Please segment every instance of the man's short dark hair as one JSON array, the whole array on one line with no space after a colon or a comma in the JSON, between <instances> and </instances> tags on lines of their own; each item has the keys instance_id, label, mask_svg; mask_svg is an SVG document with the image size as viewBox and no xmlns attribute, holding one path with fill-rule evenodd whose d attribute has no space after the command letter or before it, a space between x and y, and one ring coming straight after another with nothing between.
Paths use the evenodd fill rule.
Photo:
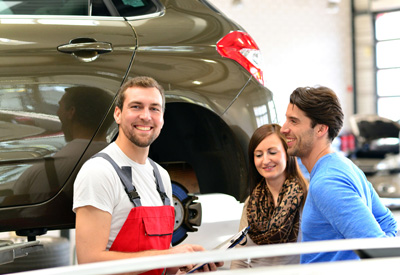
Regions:
<instances>
[{"instance_id":1,"label":"man's short dark hair","mask_svg":"<svg viewBox=\"0 0 400 275\"><path fill-rule=\"evenodd\" d=\"M116 107L117 107L121 110L122 110L124 101L125 99L125 93L127 89L132 87L151 88L157 88L159 91L162 97L162 110L165 111L165 97L164 90L160 84L154 79L150 77L144 76L140 76L129 79L125 82L121 87L118 93L116 101Z\"/></svg>"},{"instance_id":2,"label":"man's short dark hair","mask_svg":"<svg viewBox=\"0 0 400 275\"><path fill-rule=\"evenodd\" d=\"M329 137L332 142L337 137L343 125L344 115L337 95L330 89L326 87L321 86L319 87L300 87L294 90L290 97L290 103L296 105L301 110L311 119L312 123L311 127L314 128L316 124L323 124L329 126Z\"/></svg>"}]
</instances>

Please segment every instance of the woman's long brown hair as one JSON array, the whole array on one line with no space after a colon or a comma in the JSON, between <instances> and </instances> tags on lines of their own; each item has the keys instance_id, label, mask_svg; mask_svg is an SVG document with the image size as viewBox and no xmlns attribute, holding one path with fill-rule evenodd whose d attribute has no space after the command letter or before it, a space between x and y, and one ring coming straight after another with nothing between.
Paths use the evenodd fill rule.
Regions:
<instances>
[{"instance_id":1,"label":"woman's long brown hair","mask_svg":"<svg viewBox=\"0 0 400 275\"><path fill-rule=\"evenodd\" d=\"M278 136L282 143L286 154L287 160L285 172L287 178L292 177L297 178L303 191L305 196L303 200L302 204L304 204L307 194L308 187L308 183L304 177L297 162L296 157L288 155L288 147L285 136L280 132L281 126L277 124L267 124L258 128L253 134L250 140L248 149L249 163L249 189L250 195L256 186L263 178L258 172L255 166L254 159L254 152L256 148L264 139L270 135L275 134Z\"/></svg>"}]
</instances>

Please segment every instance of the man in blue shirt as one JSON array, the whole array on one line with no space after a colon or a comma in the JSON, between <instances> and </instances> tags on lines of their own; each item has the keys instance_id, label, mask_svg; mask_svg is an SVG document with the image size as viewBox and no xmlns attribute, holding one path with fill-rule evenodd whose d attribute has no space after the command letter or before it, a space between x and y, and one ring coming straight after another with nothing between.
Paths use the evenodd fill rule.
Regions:
<instances>
[{"instance_id":1,"label":"man in blue shirt","mask_svg":"<svg viewBox=\"0 0 400 275\"><path fill-rule=\"evenodd\" d=\"M286 121L280 131L286 136L288 145L288 154L299 157L310 174L310 182L308 196L304 207L301 224L302 241L314 241L355 238L391 237L397 234L397 223L392 214L381 202L376 192L361 170L348 159L334 151L331 146L332 141L336 138L343 125L343 112L339 101L336 95L331 89L324 87L313 88L309 87L296 89L291 95L286 114ZM340 251L336 252L325 252L301 255L301 263L321 262L343 260L360 259L353 251Z\"/></svg>"}]
</instances>

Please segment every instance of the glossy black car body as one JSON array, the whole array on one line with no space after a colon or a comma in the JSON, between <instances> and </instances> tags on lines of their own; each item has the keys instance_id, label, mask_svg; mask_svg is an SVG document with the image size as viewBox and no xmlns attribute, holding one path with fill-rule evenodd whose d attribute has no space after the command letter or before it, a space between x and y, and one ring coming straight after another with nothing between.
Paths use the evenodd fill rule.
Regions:
<instances>
[{"instance_id":1,"label":"glossy black car body","mask_svg":"<svg viewBox=\"0 0 400 275\"><path fill-rule=\"evenodd\" d=\"M0 231L16 231L20 234L35 235L44 230L73 228L72 195L74 178L83 162L115 138L118 130L113 120L113 99L121 84L129 77L147 75L155 78L165 88L167 101L164 127L160 136L151 147L151 157L169 171L173 182L179 183L192 193L226 193L242 200L246 194L247 168L246 164L248 140L255 129L265 123L276 122L276 114L271 92L262 85L262 74L252 62L248 62L240 55L259 54L255 49L238 53L229 51L232 37L249 38L240 26L231 21L205 1L189 0L150 1L102 0L26 0L22 1L0 1ZM89 133L76 138L64 121L58 104L68 89L74 90L85 110L81 115ZM248 44L255 45L250 38Z\"/></svg>"}]
</instances>

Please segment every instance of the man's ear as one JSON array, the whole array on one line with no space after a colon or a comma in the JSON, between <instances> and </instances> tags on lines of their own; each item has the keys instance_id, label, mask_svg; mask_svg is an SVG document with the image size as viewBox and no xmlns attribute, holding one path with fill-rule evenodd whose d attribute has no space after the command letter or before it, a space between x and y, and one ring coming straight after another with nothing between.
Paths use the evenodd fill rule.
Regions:
<instances>
[{"instance_id":1,"label":"man's ear","mask_svg":"<svg viewBox=\"0 0 400 275\"><path fill-rule=\"evenodd\" d=\"M71 107L70 107L66 113L67 113L68 119L72 120L74 117L76 112L76 108L73 106Z\"/></svg>"},{"instance_id":2,"label":"man's ear","mask_svg":"<svg viewBox=\"0 0 400 275\"><path fill-rule=\"evenodd\" d=\"M121 117L120 119L121 115L121 109L119 107L115 107L114 112L114 118L117 124L119 125L120 123Z\"/></svg>"},{"instance_id":3,"label":"man's ear","mask_svg":"<svg viewBox=\"0 0 400 275\"><path fill-rule=\"evenodd\" d=\"M319 137L323 136L328 133L329 127L327 125L321 124L317 124L316 126L317 134Z\"/></svg>"}]
</instances>

